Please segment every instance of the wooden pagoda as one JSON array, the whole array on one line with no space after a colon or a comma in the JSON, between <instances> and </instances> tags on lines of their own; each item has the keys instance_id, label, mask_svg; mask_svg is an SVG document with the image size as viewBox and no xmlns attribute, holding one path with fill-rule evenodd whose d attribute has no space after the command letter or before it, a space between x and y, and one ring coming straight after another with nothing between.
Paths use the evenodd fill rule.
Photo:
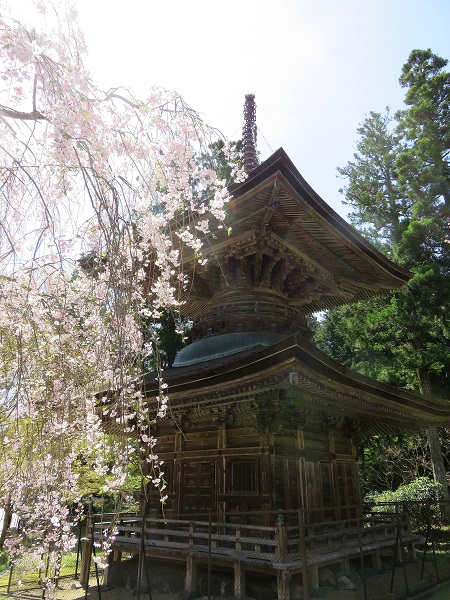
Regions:
<instances>
[{"instance_id":1,"label":"wooden pagoda","mask_svg":"<svg viewBox=\"0 0 450 600\"><path fill-rule=\"evenodd\" d=\"M310 188L281 148L249 174L248 180L231 188L233 199L229 208L232 234L220 233L205 252L209 261L203 266L191 264L192 287L184 309L193 320L192 343L179 352L173 367L163 373L169 388L171 418L158 423L158 455L165 460L169 499L166 509L171 515L211 512L250 511L258 521L260 511L354 505L360 502L355 450L364 435L403 430L415 430L449 421L448 406L380 383L348 370L323 354L308 341L312 337L305 318L308 314L404 287L410 274L387 259L356 232ZM148 397L157 396L152 373L145 380Z\"/></svg>"},{"instance_id":2,"label":"wooden pagoda","mask_svg":"<svg viewBox=\"0 0 450 600\"><path fill-rule=\"evenodd\" d=\"M402 290L411 275L386 258L338 215L307 184L282 148L257 166L253 122L244 132L244 157L249 173L246 181L232 186L228 215L231 234L221 230L204 252L208 261L202 266L187 257L184 269L193 281L183 309L193 321L192 342L179 353L172 368L163 371L170 399L169 416L156 424L157 454L164 461L168 500L165 506L165 521L187 523L193 518L237 526L268 528L280 523L279 512L304 511L296 522L300 541L307 527L319 522L357 518L360 498L355 452L364 435L403 430L411 431L450 422L449 408L443 403L398 390L353 372L325 356L312 343L306 317L315 312L361 300L395 289ZM278 599L288 600L290 574L302 573L304 587L309 568L309 586L317 584L317 565L342 561L342 556L351 557L351 552L321 553L329 558L309 559L300 547L283 557L267 559L253 533L247 554L243 545L230 545L238 554L219 552L219 537L208 552L209 559L222 567L232 561L235 598L244 598L244 572L269 571L277 575ZM186 543L166 535L166 542L150 542L147 555L187 561L186 590L195 590L195 564L207 560L192 535ZM150 405L158 393L155 374L149 373L144 382ZM146 502L146 516L154 519L161 513L159 500Z\"/></svg>"}]
</instances>

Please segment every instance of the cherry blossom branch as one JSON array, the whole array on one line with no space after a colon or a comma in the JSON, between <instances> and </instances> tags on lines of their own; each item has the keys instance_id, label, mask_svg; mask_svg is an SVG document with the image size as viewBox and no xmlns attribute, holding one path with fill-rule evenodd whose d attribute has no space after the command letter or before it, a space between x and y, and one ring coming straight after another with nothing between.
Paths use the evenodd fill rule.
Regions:
<instances>
[{"instance_id":1,"label":"cherry blossom branch","mask_svg":"<svg viewBox=\"0 0 450 600\"><path fill-rule=\"evenodd\" d=\"M153 88L146 99L139 100L130 92L113 86L107 93L97 88L83 65L84 41L73 13L68 22L58 16L71 11L70 0L56 10L57 22L52 32L36 25L32 32L0 13L0 73L6 90L0 106L0 187L2 191L0 249L0 454L0 490L5 490L24 525L23 535L8 541L12 554L49 552L55 561L72 544L67 506L94 492L120 497L129 491L129 480L138 478L145 488L153 484L164 502L164 475L158 456L155 429L160 419L167 418L168 399L160 363L156 357L159 396L147 399L142 391L142 375L149 348L143 334L143 320L157 316L161 307L177 307L188 283L183 271L183 254L187 248L200 256L210 218L223 222L228 197L225 186L211 170L197 166L196 158L217 135L177 93ZM158 328L153 327L152 336L157 342Z\"/></svg>"},{"instance_id":2,"label":"cherry blossom branch","mask_svg":"<svg viewBox=\"0 0 450 600\"><path fill-rule=\"evenodd\" d=\"M26 112L20 111L13 109L0 105L0 116L11 119L23 121L32 121L47 120L47 118L38 111L34 110L30 112Z\"/></svg>"}]
</instances>

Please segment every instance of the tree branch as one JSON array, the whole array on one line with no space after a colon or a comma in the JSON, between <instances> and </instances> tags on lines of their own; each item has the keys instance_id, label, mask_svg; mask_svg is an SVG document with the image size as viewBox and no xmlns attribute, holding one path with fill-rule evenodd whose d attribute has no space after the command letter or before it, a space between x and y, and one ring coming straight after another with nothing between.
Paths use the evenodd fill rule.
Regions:
<instances>
[{"instance_id":1,"label":"tree branch","mask_svg":"<svg viewBox=\"0 0 450 600\"><path fill-rule=\"evenodd\" d=\"M8 108L0 105L0 116L7 118L18 120L30 120L34 121L41 120L48 120L43 114L36 110L29 112L18 111L13 109Z\"/></svg>"}]
</instances>

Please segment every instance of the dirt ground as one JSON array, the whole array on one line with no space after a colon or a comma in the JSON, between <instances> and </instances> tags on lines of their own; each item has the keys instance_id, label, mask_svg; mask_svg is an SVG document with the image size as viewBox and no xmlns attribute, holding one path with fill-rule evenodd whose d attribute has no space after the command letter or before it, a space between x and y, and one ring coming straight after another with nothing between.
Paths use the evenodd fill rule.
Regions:
<instances>
[{"instance_id":1,"label":"dirt ground","mask_svg":"<svg viewBox=\"0 0 450 600\"><path fill-rule=\"evenodd\" d=\"M436 574L436 565L431 561L426 563L423 579L421 580L422 563L419 561L414 563L407 563L404 568L399 566L394 568L394 580L391 594L391 585L393 569L386 565L384 571L380 574L366 568L365 581L355 572L348 576L355 589L336 589L338 574L322 570L320 587L310 591L310 600L321 598L328 600L400 600L407 597L411 597L421 591L433 588L438 584L450 579L450 562L438 562L438 574ZM116 586L104 589L102 585L99 593L95 578L91 579L87 594L85 588L71 578L63 578L56 593L57 600L129 600L137 600L137 590L126 586ZM178 578L167 572L160 566L150 592L142 590L140 596L141 600L191 600L183 590ZM227 581L216 578L212 586L213 594L208 598L206 580L199 580L201 594L197 597L201 600L234 600L232 581ZM277 600L277 594L274 579L270 584L267 576L261 575L259 582L254 579L250 586L250 593L244 600ZM34 598L42 598L42 589L17 589L11 590L11 595L19 599ZM291 580L291 600L304 600L303 591L298 579ZM332 577L327 581L322 581L329 573ZM408 585L408 594L405 590Z\"/></svg>"},{"instance_id":2,"label":"dirt ground","mask_svg":"<svg viewBox=\"0 0 450 600\"><path fill-rule=\"evenodd\" d=\"M352 590L336 589L327 585L321 585L318 589L310 591L310 599L321 598L325 600L376 600L399 600L413 595L420 591L432 588L438 583L434 566L431 562L426 565L423 581L421 578L421 563L408 563L404 572L402 567L396 567L394 574L393 593L390 592L392 576L392 569L386 569L383 573L374 575L369 571L366 577L366 597L364 591L364 582L356 576L350 578L356 584L356 589ZM109 590L101 590L99 596L94 579L88 592L88 600L137 600L137 591L121 587L116 587ZM187 600L187 596L182 592L170 592L170 581L166 592L153 588L150 593L141 593L141 600ZM74 589L70 586L77 585L72 581L63 581L64 589L58 590L58 597L62 600L85 600L85 588L78 588ZM220 593L209 598L207 594L197 597L201 600L235 600L233 595L224 595ZM291 600L303 600L303 594L300 586L293 584L291 588ZM450 564L446 564L444 569L440 564L439 578L441 582L446 578L450 578ZM264 594L265 598L277 599L276 590L270 597L270 592L266 589ZM244 600L261 600L257 595L248 595ZM405 577L407 581L409 593L406 594Z\"/></svg>"}]
</instances>

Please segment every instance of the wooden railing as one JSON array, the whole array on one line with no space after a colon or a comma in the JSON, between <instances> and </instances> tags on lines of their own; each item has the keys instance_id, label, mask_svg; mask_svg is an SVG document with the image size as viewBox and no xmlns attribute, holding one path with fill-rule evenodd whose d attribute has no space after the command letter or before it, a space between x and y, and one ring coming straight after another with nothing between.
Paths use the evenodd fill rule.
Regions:
<instances>
[{"instance_id":1,"label":"wooden railing","mask_svg":"<svg viewBox=\"0 0 450 600\"><path fill-rule=\"evenodd\" d=\"M111 542L113 550L137 553L144 547L146 553L157 552L161 554L203 556L209 555L215 559L230 560L243 560L249 564L269 564L274 568L287 568L291 565L311 565L360 553L400 543L405 544L419 539L410 532L408 514L404 512L379 512L342 520L306 523L303 511L274 514L274 526L258 526L224 522L226 515L221 515L221 521L193 519L160 519L127 514L115 515L92 515L87 533L95 543Z\"/></svg>"}]
</instances>

